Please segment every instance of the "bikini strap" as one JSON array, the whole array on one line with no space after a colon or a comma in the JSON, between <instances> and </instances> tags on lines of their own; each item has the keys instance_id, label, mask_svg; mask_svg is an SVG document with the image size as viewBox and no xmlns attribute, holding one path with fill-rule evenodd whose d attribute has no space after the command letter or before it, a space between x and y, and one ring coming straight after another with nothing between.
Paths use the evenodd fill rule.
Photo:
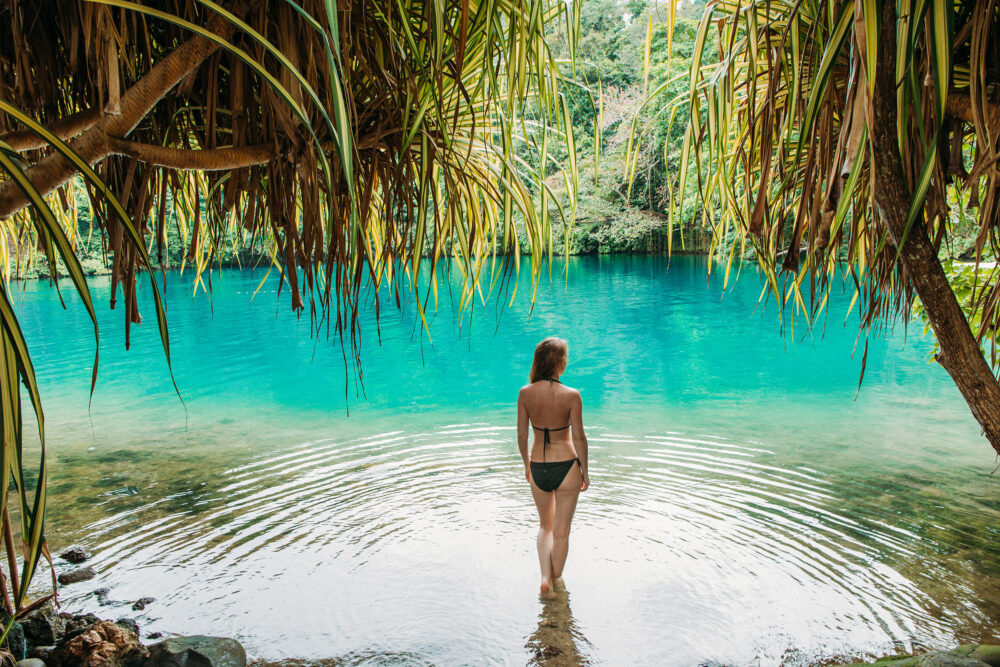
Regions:
<instances>
[{"instance_id":1,"label":"bikini strap","mask_svg":"<svg viewBox=\"0 0 1000 667\"><path fill-rule=\"evenodd\" d=\"M543 431L543 445L551 444L550 433L554 431L559 431L568 429L571 426L568 424L563 427L554 428L531 426L536 430Z\"/></svg>"}]
</instances>

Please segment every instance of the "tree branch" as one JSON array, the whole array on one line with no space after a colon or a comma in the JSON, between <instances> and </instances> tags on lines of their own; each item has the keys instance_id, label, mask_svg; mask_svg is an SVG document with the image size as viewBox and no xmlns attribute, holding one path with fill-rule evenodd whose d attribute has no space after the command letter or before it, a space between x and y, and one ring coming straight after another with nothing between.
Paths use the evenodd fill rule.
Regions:
<instances>
[{"instance_id":1,"label":"tree branch","mask_svg":"<svg viewBox=\"0 0 1000 667\"><path fill-rule=\"evenodd\" d=\"M87 109L56 121L47 129L64 141L71 139L94 126L100 120L101 114L100 109ZM49 145L47 141L33 130L14 130L0 135L0 141L6 142L16 151L23 151L43 148Z\"/></svg>"},{"instance_id":2,"label":"tree branch","mask_svg":"<svg viewBox=\"0 0 1000 667\"><path fill-rule=\"evenodd\" d=\"M124 137L136 127L162 97L184 77L199 66L219 46L204 37L196 36L181 44L153 67L120 97L121 114L104 114L95 125L70 143L70 148L91 165L110 154L109 137ZM44 196L66 182L77 173L76 166L59 152L53 152L26 171L28 177ZM7 217L28 205L28 199L12 179L0 186L0 219ZM209 24L209 29L226 38L230 37L235 30L230 22L215 17Z\"/></svg>"},{"instance_id":3,"label":"tree branch","mask_svg":"<svg viewBox=\"0 0 1000 667\"><path fill-rule=\"evenodd\" d=\"M968 123L975 123L972 108L972 101L969 95L956 92L950 92L946 101L946 113L951 116ZM991 126L997 126L1000 122L1000 104L989 102L985 102L984 115Z\"/></svg>"},{"instance_id":4,"label":"tree branch","mask_svg":"<svg viewBox=\"0 0 1000 667\"><path fill-rule=\"evenodd\" d=\"M214 149L183 149L140 143L113 137L108 137L109 154L120 154L136 158L140 161L157 166L180 170L221 171L243 168L266 163L275 156L269 145L259 145L236 147L226 147Z\"/></svg>"}]
</instances>

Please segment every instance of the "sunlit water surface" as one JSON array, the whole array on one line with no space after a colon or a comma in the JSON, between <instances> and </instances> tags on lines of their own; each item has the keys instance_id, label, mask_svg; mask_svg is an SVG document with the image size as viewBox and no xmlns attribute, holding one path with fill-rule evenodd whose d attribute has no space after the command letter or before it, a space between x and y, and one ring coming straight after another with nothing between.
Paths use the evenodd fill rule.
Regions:
<instances>
[{"instance_id":1,"label":"sunlit water surface","mask_svg":"<svg viewBox=\"0 0 1000 667\"><path fill-rule=\"evenodd\" d=\"M334 664L423 664L792 665L999 639L1000 578L997 481L991 451L946 373L927 359L932 345L915 324L870 342L864 383L856 396L863 341L855 349L856 312L845 321L849 299L840 294L811 335L800 322L782 335L774 307L754 311L761 283L751 267L728 290L702 259L641 257L573 258L565 275L557 262L529 315L526 273L514 306L480 305L462 328L444 289L427 340L410 305L382 308L380 347L370 307L363 316L364 395L347 378L340 344L311 336L308 318L296 319L271 280L250 300L264 274L226 270L212 277L213 297L193 296L189 275L166 278L173 370L184 404L172 390L149 303L125 353L120 311L107 311L108 280L92 281L102 325L99 383L87 413L94 336L82 308L65 283L66 312L47 283L26 284L16 298L42 387L51 464L49 538L55 549L77 542L93 552L99 579L60 589L65 609L136 618L143 631L236 636L257 659L333 659ZM514 401L537 341L550 333L569 338L571 362L564 380L582 391L590 445L592 488L583 495L574 522L565 591L549 602L537 598L536 517L515 446ZM109 586L112 604L100 608L92 590ZM135 612L131 602L148 595L157 601Z\"/></svg>"}]
</instances>

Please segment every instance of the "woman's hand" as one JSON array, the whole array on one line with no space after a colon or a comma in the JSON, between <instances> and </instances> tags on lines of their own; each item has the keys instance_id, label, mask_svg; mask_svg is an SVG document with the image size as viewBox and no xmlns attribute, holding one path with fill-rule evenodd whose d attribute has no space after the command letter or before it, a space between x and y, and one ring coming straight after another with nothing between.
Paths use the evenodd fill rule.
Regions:
<instances>
[{"instance_id":1,"label":"woman's hand","mask_svg":"<svg viewBox=\"0 0 1000 667\"><path fill-rule=\"evenodd\" d=\"M531 482L531 476L530 467L525 467L525 477L526 481Z\"/></svg>"},{"instance_id":2,"label":"woman's hand","mask_svg":"<svg viewBox=\"0 0 1000 667\"><path fill-rule=\"evenodd\" d=\"M584 473L583 476L581 488L581 492L586 491L589 487L590 482L588 473Z\"/></svg>"}]
</instances>

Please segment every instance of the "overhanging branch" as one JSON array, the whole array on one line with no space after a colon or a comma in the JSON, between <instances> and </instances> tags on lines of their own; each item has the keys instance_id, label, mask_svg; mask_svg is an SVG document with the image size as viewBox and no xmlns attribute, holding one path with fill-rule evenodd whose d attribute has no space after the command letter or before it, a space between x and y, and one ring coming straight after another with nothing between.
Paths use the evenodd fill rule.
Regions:
<instances>
[{"instance_id":1,"label":"overhanging branch","mask_svg":"<svg viewBox=\"0 0 1000 667\"><path fill-rule=\"evenodd\" d=\"M100 110L88 109L56 121L47 129L64 141L70 140L94 126L101 118ZM34 150L47 147L50 143L31 129L10 131L0 136L0 140L8 144L16 151Z\"/></svg>"},{"instance_id":2,"label":"overhanging branch","mask_svg":"<svg viewBox=\"0 0 1000 667\"><path fill-rule=\"evenodd\" d=\"M155 65L122 95L120 100L121 114L103 115L96 124L70 143L70 148L91 165L106 157L110 152L109 137L125 137L136 127L162 97L183 78L198 67L207 57L219 48L215 43L201 36L195 36L180 45ZM41 194L46 195L65 183L77 173L77 167L59 152L55 151L27 170L26 174ZM0 219L7 217L28 205L29 200L12 179L0 186ZM209 23L209 29L223 37L230 37L236 28L228 21L216 17Z\"/></svg>"},{"instance_id":3,"label":"overhanging branch","mask_svg":"<svg viewBox=\"0 0 1000 667\"><path fill-rule=\"evenodd\" d=\"M269 145L258 145L238 147L227 147L212 149L186 149L172 148L108 137L109 154L117 154L126 155L152 165L180 170L221 171L248 167L266 163L275 156Z\"/></svg>"},{"instance_id":4,"label":"overhanging branch","mask_svg":"<svg viewBox=\"0 0 1000 667\"><path fill-rule=\"evenodd\" d=\"M975 118L973 114L972 101L969 95L956 92L950 92L946 101L946 113L960 120L970 123L975 123ZM990 102L986 102L983 109L987 122L994 127L1000 124L1000 104Z\"/></svg>"}]
</instances>

